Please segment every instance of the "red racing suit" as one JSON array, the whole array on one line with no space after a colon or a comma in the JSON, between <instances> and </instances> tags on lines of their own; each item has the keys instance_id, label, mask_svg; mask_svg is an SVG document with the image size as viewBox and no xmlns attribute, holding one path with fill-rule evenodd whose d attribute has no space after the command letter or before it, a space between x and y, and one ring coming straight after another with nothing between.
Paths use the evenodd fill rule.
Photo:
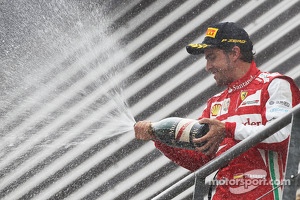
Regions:
<instances>
[{"instance_id":1,"label":"red racing suit","mask_svg":"<svg viewBox=\"0 0 300 200\"><path fill-rule=\"evenodd\" d=\"M300 93L298 88L292 79L277 73L271 73L261 72L256 66L255 62L252 62L250 69L245 76L229 85L226 90L210 98L200 118L215 118L221 121L225 122L226 132L226 137L220 145L220 146L215 156L206 156L200 152L190 150L171 147L164 144L156 140L154 145L170 159L179 165L192 171L196 170L216 156L218 156L236 144L250 135L259 132L266 124L288 112L296 105L300 102ZM280 199L282 187L275 188L283 181L291 126L290 124L268 138L231 161L228 165L220 169L217 174L216 179L217 185L213 200L230 199L255 199L272 190L274 190L263 198L269 200Z\"/></svg>"}]
</instances>

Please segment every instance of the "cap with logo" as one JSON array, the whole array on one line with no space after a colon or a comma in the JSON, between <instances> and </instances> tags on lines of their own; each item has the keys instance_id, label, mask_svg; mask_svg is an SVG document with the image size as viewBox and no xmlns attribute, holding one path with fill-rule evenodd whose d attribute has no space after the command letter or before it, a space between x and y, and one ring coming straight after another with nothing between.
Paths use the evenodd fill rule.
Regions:
<instances>
[{"instance_id":1,"label":"cap with logo","mask_svg":"<svg viewBox=\"0 0 300 200\"><path fill-rule=\"evenodd\" d=\"M236 24L232 22L224 22L218 24L212 25L208 27L205 37L202 43L198 44L190 44L186 46L187 52L194 55L203 54L205 49L215 47L223 49L233 48L231 47L235 46L239 46L241 49L241 51L252 51L253 47L253 45L251 41L247 32Z\"/></svg>"}]
</instances>

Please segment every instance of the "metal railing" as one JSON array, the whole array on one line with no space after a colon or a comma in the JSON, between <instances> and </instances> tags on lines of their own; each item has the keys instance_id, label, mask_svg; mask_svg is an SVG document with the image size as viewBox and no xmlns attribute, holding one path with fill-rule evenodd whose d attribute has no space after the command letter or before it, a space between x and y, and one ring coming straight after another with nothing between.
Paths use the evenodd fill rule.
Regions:
<instances>
[{"instance_id":1,"label":"metal railing","mask_svg":"<svg viewBox=\"0 0 300 200\"><path fill-rule=\"evenodd\" d=\"M245 139L241 141L218 157L205 164L194 173L190 174L167 189L152 199L157 200L169 200L175 197L183 191L190 187L194 184L195 190L194 188L193 200L202 200L207 193L207 191L203 189L205 185L205 178L209 175L227 164L233 159L265 139L272 135L273 133L278 131L292 122L292 129L289 147L289 150L287 162L287 168L285 178L291 180L290 185L285 185L283 192L283 199L286 200L296 199L296 191L299 186L298 166L300 161L300 145L296 143L300 140L300 104L295 107L289 112L280 118L275 119L273 122L265 126L263 130L256 134L254 134Z\"/></svg>"}]
</instances>

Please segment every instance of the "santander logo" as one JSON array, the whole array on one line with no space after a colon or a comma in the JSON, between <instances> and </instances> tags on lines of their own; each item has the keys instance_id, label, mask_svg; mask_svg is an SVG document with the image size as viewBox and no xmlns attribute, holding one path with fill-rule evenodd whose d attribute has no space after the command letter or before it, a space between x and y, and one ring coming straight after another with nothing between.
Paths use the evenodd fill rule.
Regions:
<instances>
[{"instance_id":1,"label":"santander logo","mask_svg":"<svg viewBox=\"0 0 300 200\"><path fill-rule=\"evenodd\" d=\"M262 122L260 121L253 121L249 118L247 118L247 121L242 123L245 125L246 127L246 125L257 126L262 125Z\"/></svg>"}]
</instances>

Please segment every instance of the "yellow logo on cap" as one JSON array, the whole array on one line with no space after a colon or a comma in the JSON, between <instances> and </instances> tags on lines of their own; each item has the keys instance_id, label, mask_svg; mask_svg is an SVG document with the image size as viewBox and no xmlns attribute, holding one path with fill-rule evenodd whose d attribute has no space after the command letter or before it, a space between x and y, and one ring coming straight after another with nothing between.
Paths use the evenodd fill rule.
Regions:
<instances>
[{"instance_id":1,"label":"yellow logo on cap","mask_svg":"<svg viewBox=\"0 0 300 200\"><path fill-rule=\"evenodd\" d=\"M200 49L205 48L209 45L205 44L189 44L190 47L195 48L199 48Z\"/></svg>"},{"instance_id":2,"label":"yellow logo on cap","mask_svg":"<svg viewBox=\"0 0 300 200\"><path fill-rule=\"evenodd\" d=\"M246 40L234 39L222 39L221 43L222 42L226 42L237 43L242 43L243 44L247 42Z\"/></svg>"},{"instance_id":3,"label":"yellow logo on cap","mask_svg":"<svg viewBox=\"0 0 300 200\"><path fill-rule=\"evenodd\" d=\"M208 37L215 38L216 34L217 34L218 30L217 28L208 28L206 33L206 37Z\"/></svg>"}]
</instances>

